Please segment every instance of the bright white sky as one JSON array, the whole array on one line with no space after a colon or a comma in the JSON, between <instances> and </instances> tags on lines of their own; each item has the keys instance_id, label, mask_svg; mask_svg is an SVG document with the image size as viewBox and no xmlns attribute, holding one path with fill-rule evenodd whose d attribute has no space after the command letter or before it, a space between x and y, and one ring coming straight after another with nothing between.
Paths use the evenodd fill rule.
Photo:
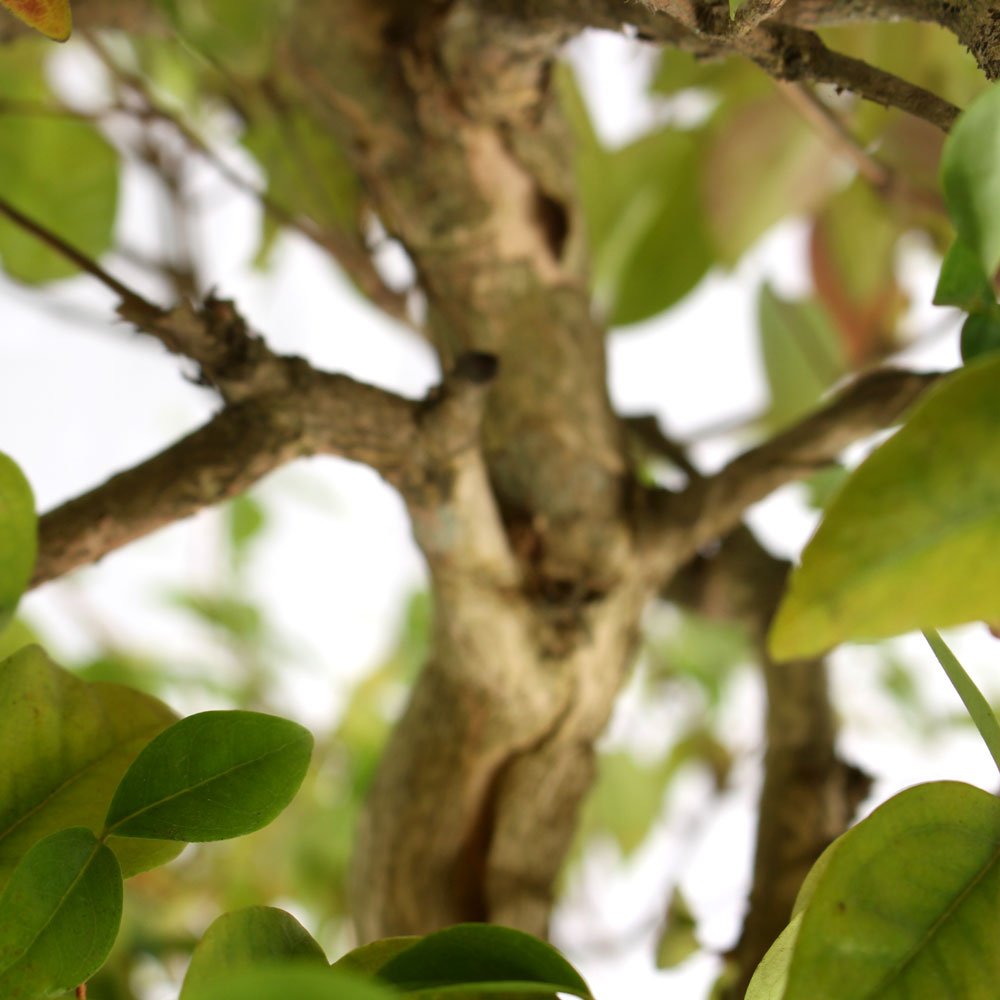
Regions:
<instances>
[{"instance_id":1,"label":"bright white sky","mask_svg":"<svg viewBox=\"0 0 1000 1000\"><path fill-rule=\"evenodd\" d=\"M88 279L78 279L43 297L2 281L0 447L23 465L43 511L150 455L204 421L215 407L210 395L179 378L181 365L156 344L108 322L112 297ZM253 588L281 634L292 639L288 711L310 724L321 725L335 712L341 692L392 643L403 600L424 578L399 499L371 471L337 460L314 460L271 475L258 489L272 522L252 565ZM673 973L658 973L650 967L651 942L667 891L678 876L701 921L704 944L723 950L738 931L750 860L756 757L743 768L748 780L706 819L701 813L709 792L698 779L680 783L665 807L659 830L625 868L610 849L597 849L574 881L556 922L556 936L605 1000L697 1000L705 995L718 966L711 956L698 957ZM274 348L416 397L437 380L434 362L425 348L396 330L356 296L321 254L293 235L283 239L269 273L254 272L249 263L258 224L257 208L205 166L197 170L194 186L211 210L199 236L208 277L220 294L232 297ZM611 393L623 412L656 412L678 436L759 410L765 397L753 326L755 292L764 276L786 294L805 291L803 226L791 223L776 230L732 275L712 275L690 299L670 314L610 339ZM212 647L187 619L166 608L160 596L173 585L211 584L221 570L215 564L218 519L209 512L159 533L64 582L43 588L26 599L22 610L54 643L53 653L79 657L95 645L95 624L122 645L183 659ZM918 779L961 777L992 789L997 781L988 756L971 734L920 747L887 707L870 674L870 653L847 650L836 657L835 690L847 720L843 744L848 755L885 775L877 790L879 798ZM574 49L601 132L609 142L624 142L652 121L639 96L649 56L631 43L593 35ZM814 524L791 489L757 508L752 520L776 550L796 554ZM150 247L151 223L162 212L147 177L136 167L126 173L121 228L124 243ZM749 674L730 710L734 742L759 753L761 693ZM940 321L928 305L934 264L917 248L905 258L905 278L915 291L914 331ZM626 697L608 738L625 742L627 732L670 725ZM900 647L927 665L925 686L934 703L958 710L957 700L916 641L903 640ZM996 649L979 631L957 646L981 681L997 660ZM84 56L69 43L61 75L86 98L79 71ZM958 362L954 344L945 340L921 363L945 368ZM113 259L107 264L120 277L155 295L134 268ZM732 441L704 448L701 459L712 467L733 451ZM96 318L82 323L51 307L53 301ZM681 855L678 844L701 823L693 852ZM589 947L597 941L610 946L596 957ZM236 154L234 163L252 172L253 166Z\"/></svg>"}]
</instances>

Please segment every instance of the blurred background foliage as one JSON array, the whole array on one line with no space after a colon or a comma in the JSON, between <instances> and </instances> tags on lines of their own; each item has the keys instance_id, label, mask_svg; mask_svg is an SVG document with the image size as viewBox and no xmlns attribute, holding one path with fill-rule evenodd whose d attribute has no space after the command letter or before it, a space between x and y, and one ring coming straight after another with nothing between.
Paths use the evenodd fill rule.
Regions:
<instances>
[{"instance_id":1,"label":"blurred background foliage","mask_svg":"<svg viewBox=\"0 0 1000 1000\"><path fill-rule=\"evenodd\" d=\"M678 304L716 269L731 269L777 223L792 216L808 219L811 295L790 299L767 285L760 287L756 331L771 398L765 411L736 431L744 442L765 435L808 412L838 379L890 357L912 343L899 259L906 240L941 254L952 237L936 188L941 135L921 121L840 95L777 84L752 65L736 60L701 62L682 52L665 52L648 80L653 124L647 133L615 149L601 142L568 61L556 81L575 136L578 181L592 247L595 305L620 333ZM292 0L161 0L175 34L144 40L111 34L83 40L103 81L100 97L83 102L46 70L52 49L33 38L0 47L0 192L92 257L129 252L114 242L121 160L182 168L185 156L206 158L241 187L258 187L269 209L261 215L257 262L263 268L282 228L294 225L320 245L368 247L373 223L336 137L304 109L272 46ZM354 827L384 741L428 648L433 610L426 593L414 593L400 615L395 644L346 695L331 726L318 737L314 766L294 804L270 827L248 838L186 851L175 863L129 881L124 929L111 962L91 984L92 1000L132 999L147 980L178 979L193 943L217 913L243 905L274 903L301 915L330 954L349 946L345 883ZM669 705L667 730L644 744L611 738L600 759L600 777L582 818L573 866L598 842L610 843L625 861L665 822L678 776L701 773L721 796L732 783L740 755L758 758L763 748L734 744L727 722L735 689L753 669L751 646L742 634L670 607L652 612L627 703L644 712ZM162 601L211 637L219 653L206 663L167 662L153 649L123 649L108 637L96 657L66 665L84 677L128 683L165 699L205 696L214 704L280 712L283 662L294 637L279 634L247 586L255 546L267 530L268 510L251 495L227 506L218 562L226 568L214 590L175 590ZM826 31L827 42L964 104L985 85L970 57L944 32L932 26L895 23ZM904 725L925 737L962 722L928 707L909 665L890 652L879 653L878 673L887 703ZM36 285L67 276L67 263L0 221L0 259L9 275ZM665 967L685 958L697 944L684 896L676 891L667 910L658 958ZM40 636L18 619L0 637L4 655ZM838 480L837 470L816 477L809 497L820 507ZM256 166L257 178L230 166L234 142ZM51 178L52 165L72 161L74 172ZM174 263L168 254L157 264L165 275Z\"/></svg>"}]
</instances>

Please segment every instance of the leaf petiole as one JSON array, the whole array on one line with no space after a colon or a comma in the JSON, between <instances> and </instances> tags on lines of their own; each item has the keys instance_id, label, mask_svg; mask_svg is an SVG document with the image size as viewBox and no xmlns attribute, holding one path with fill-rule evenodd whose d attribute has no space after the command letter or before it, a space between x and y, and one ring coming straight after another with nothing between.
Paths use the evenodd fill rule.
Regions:
<instances>
[{"instance_id":1,"label":"leaf petiole","mask_svg":"<svg viewBox=\"0 0 1000 1000\"><path fill-rule=\"evenodd\" d=\"M924 636L962 701L991 754L1000 771L1000 724L992 708L950 649L935 630L923 630Z\"/></svg>"}]
</instances>

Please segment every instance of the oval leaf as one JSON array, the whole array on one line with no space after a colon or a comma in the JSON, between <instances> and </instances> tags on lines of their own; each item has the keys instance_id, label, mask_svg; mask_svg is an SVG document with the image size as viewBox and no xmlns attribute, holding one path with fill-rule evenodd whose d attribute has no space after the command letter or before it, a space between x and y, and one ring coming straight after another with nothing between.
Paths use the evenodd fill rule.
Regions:
<instances>
[{"instance_id":1,"label":"oval leaf","mask_svg":"<svg viewBox=\"0 0 1000 1000\"><path fill-rule=\"evenodd\" d=\"M1000 952L995 945L1000 926L1000 801L983 791L957 782L941 782L909 788L883 805L838 841L803 913L794 948L784 1000L839 1000L866 996L882 1000L940 1000L945 997L985 1000L995 997L1000 976Z\"/></svg>"},{"instance_id":2,"label":"oval leaf","mask_svg":"<svg viewBox=\"0 0 1000 1000\"><path fill-rule=\"evenodd\" d=\"M0 0L12 13L25 23L53 40L62 42L69 38L72 28L71 8L68 0Z\"/></svg>"},{"instance_id":3,"label":"oval leaf","mask_svg":"<svg viewBox=\"0 0 1000 1000\"><path fill-rule=\"evenodd\" d=\"M1000 266L1000 86L994 86L973 101L956 122L945 144L942 156L942 182L948 208L961 240L975 252L986 274L993 275Z\"/></svg>"},{"instance_id":4,"label":"oval leaf","mask_svg":"<svg viewBox=\"0 0 1000 1000\"><path fill-rule=\"evenodd\" d=\"M103 964L115 940L121 919L123 888L120 870L113 852L85 828L74 828L61 831L40 842L20 861L0 899L0 994L7 1000L36 997L70 989L84 981Z\"/></svg>"},{"instance_id":5,"label":"oval leaf","mask_svg":"<svg viewBox=\"0 0 1000 1000\"><path fill-rule=\"evenodd\" d=\"M224 980L214 980L200 985L186 994L184 1000L276 1000L374 1000L393 1000L399 995L383 984L348 973L310 965L289 964L284 966L278 965L264 965L236 972Z\"/></svg>"},{"instance_id":6,"label":"oval leaf","mask_svg":"<svg viewBox=\"0 0 1000 1000\"><path fill-rule=\"evenodd\" d=\"M589 989L579 973L551 946L525 933L491 924L462 924L428 935L387 962L379 971L379 977L407 993L459 989L484 995L497 992L524 992L524 987L533 987L535 994L560 991L584 998L591 998Z\"/></svg>"},{"instance_id":7,"label":"oval leaf","mask_svg":"<svg viewBox=\"0 0 1000 1000\"><path fill-rule=\"evenodd\" d=\"M106 818L107 829L121 836L203 842L241 836L266 826L290 803L306 773L314 740L305 728L288 720L249 711L210 711L184 718L156 737L137 757L117 788Z\"/></svg>"},{"instance_id":8,"label":"oval leaf","mask_svg":"<svg viewBox=\"0 0 1000 1000\"><path fill-rule=\"evenodd\" d=\"M5 454L0 453L0 631L6 627L13 615L20 597L29 583L37 555L37 521L33 494L30 486L17 464Z\"/></svg>"},{"instance_id":9,"label":"oval leaf","mask_svg":"<svg viewBox=\"0 0 1000 1000\"><path fill-rule=\"evenodd\" d=\"M176 718L169 708L155 698L118 684L86 683L54 664L39 646L27 646L0 664L0 762L0 887L4 884L18 861L37 841L65 827L84 826L100 832L106 809L123 774L142 748ZM170 860L180 852L177 843L122 841L114 837L110 843L127 877Z\"/></svg>"},{"instance_id":10,"label":"oval leaf","mask_svg":"<svg viewBox=\"0 0 1000 1000\"><path fill-rule=\"evenodd\" d=\"M846 639L873 640L920 628L941 628L970 621L1000 619L1000 562L991 557L1000 543L1000 362L993 354L948 377L914 407L905 427L873 453L847 480L807 547L777 615L769 641L775 658L810 657Z\"/></svg>"},{"instance_id":11,"label":"oval leaf","mask_svg":"<svg viewBox=\"0 0 1000 1000\"><path fill-rule=\"evenodd\" d=\"M419 935L391 937L374 941L354 949L341 957L331 967L335 969L356 973L367 974L377 973L388 961L422 939Z\"/></svg>"},{"instance_id":12,"label":"oval leaf","mask_svg":"<svg viewBox=\"0 0 1000 1000\"><path fill-rule=\"evenodd\" d=\"M225 914L213 922L194 950L179 999L185 1000L199 989L215 980L225 981L237 970L267 962L298 959L315 962L326 968L326 957L320 946L293 916L285 911L271 907L255 906Z\"/></svg>"}]
</instances>

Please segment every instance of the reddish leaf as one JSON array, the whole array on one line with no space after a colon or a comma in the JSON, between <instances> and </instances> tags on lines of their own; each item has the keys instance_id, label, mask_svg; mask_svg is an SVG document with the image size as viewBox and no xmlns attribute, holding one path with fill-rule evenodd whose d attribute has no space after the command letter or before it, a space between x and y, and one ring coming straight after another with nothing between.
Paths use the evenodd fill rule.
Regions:
<instances>
[{"instance_id":1,"label":"reddish leaf","mask_svg":"<svg viewBox=\"0 0 1000 1000\"><path fill-rule=\"evenodd\" d=\"M68 39L72 28L72 20L69 0L0 0L13 14L30 26L53 40L62 42Z\"/></svg>"}]
</instances>

